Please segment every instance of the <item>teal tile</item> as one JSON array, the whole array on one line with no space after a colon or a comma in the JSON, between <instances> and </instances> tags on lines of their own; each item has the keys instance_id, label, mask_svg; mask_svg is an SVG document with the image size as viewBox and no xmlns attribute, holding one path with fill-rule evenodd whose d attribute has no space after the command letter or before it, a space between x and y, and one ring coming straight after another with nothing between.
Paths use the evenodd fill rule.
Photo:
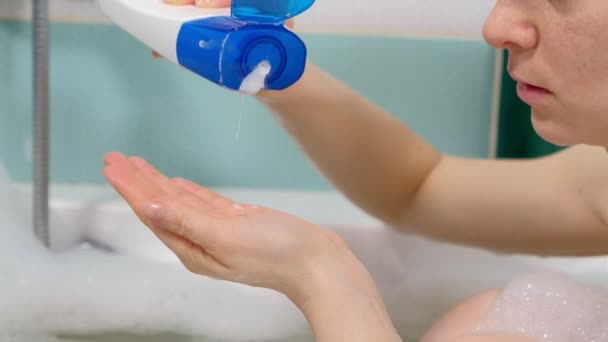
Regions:
<instances>
[{"instance_id":1,"label":"teal tile","mask_svg":"<svg viewBox=\"0 0 608 342\"><path fill-rule=\"evenodd\" d=\"M9 43L8 39L8 35L5 29L0 24L0 162L4 162L4 157L6 154L7 128L7 113L8 109L7 98L8 92L4 91L7 86L8 88L8 71L9 67L8 60L8 50L7 48Z\"/></svg>"},{"instance_id":2,"label":"teal tile","mask_svg":"<svg viewBox=\"0 0 608 342\"><path fill-rule=\"evenodd\" d=\"M6 22L0 24L0 33L5 39L2 45L3 70L0 74L0 91L3 95L2 106L2 129L4 146L2 158L5 162L8 170L15 179L20 180L29 178L31 173L30 166L26 161L26 157L24 153L25 142L31 135L31 116L32 108L31 97L32 91L31 86L32 72L31 68L32 62L31 46L29 45L31 30L24 30L25 25ZM27 48L23 48L24 44L28 44Z\"/></svg>"},{"instance_id":3,"label":"teal tile","mask_svg":"<svg viewBox=\"0 0 608 342\"><path fill-rule=\"evenodd\" d=\"M239 95L220 88L165 61L151 58L149 50L120 30L108 25L52 24L51 29L51 179L55 182L76 182L101 183L102 156L108 151L116 150L145 157L169 175L186 177L210 186L256 187L306 189L324 189L329 186L267 111L252 98L245 98L243 107ZM493 50L480 41L441 40L322 34L304 34L312 60L405 121L444 152L479 157L487 156L487 148L493 61ZM31 176L30 165L24 157L24 145L31 134L31 32L28 24L6 21L0 23L0 38L3 42L2 64L11 66L0 78L0 91L3 95L1 117L6 143L3 155L14 178L26 180ZM234 139L241 109L243 113L240 139Z\"/></svg>"}]
</instances>

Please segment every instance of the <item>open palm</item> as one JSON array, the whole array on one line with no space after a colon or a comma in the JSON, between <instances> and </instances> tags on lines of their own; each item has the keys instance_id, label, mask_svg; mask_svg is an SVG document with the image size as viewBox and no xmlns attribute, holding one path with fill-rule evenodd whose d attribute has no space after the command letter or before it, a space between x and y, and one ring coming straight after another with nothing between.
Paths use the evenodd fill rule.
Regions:
<instances>
[{"instance_id":1,"label":"open palm","mask_svg":"<svg viewBox=\"0 0 608 342\"><path fill-rule=\"evenodd\" d=\"M182 178L171 179L159 172L143 159L138 157L129 158L119 153L109 153L104 160L106 166L102 172L110 183L129 204L142 221L175 253L190 271L216 278L275 289L284 293L299 292L297 285L327 251L347 250L346 244L334 233L281 211L252 205L239 204L212 191Z\"/></svg>"}]
</instances>

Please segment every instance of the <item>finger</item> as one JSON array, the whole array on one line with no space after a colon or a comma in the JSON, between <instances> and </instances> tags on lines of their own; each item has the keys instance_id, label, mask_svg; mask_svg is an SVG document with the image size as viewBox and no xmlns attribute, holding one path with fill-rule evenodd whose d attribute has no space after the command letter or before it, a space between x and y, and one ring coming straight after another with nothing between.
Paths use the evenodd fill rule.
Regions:
<instances>
[{"instance_id":1,"label":"finger","mask_svg":"<svg viewBox=\"0 0 608 342\"><path fill-rule=\"evenodd\" d=\"M103 160L106 166L103 170L103 174L108 181L114 188L127 202L134 211L147 226L148 224L141 213L145 204L167 195L167 192L148 178L133 164L131 160L122 154L117 152L107 153Z\"/></svg>"},{"instance_id":2,"label":"finger","mask_svg":"<svg viewBox=\"0 0 608 342\"><path fill-rule=\"evenodd\" d=\"M175 254L182 263L190 272L209 276L215 278L225 278L226 271L228 267L219 261L213 256L206 251L199 245L185 238L167 231L161 231L158 238Z\"/></svg>"},{"instance_id":3,"label":"finger","mask_svg":"<svg viewBox=\"0 0 608 342\"><path fill-rule=\"evenodd\" d=\"M202 210L207 211L211 208L211 204L202 200L190 191L188 191L174 182L156 169L144 159L140 157L131 157L130 159L135 166L139 168L141 172L147 175L153 181L174 198L175 201L179 201L184 204L188 205L197 210Z\"/></svg>"},{"instance_id":4,"label":"finger","mask_svg":"<svg viewBox=\"0 0 608 342\"><path fill-rule=\"evenodd\" d=\"M240 209L240 206L236 202L217 193L186 179L180 178L174 178L172 181L183 189L193 194L199 198L213 208L218 209L223 209L227 208Z\"/></svg>"},{"instance_id":5,"label":"finger","mask_svg":"<svg viewBox=\"0 0 608 342\"><path fill-rule=\"evenodd\" d=\"M212 246L218 244L221 234L220 226L201 211L184 204L179 195L173 197L152 179L163 180L165 176L146 163L142 163L143 159L139 158L128 158L119 152L108 153L104 159L105 164L104 175L112 185L125 199L140 218L163 243L176 254L189 271L210 276L217 278L225 278L227 267L212 256L204 246ZM152 203L163 203L157 207Z\"/></svg>"},{"instance_id":6,"label":"finger","mask_svg":"<svg viewBox=\"0 0 608 342\"><path fill-rule=\"evenodd\" d=\"M119 162L123 160L124 156L122 153L118 152L110 152L106 154L103 159L104 165L109 165L113 163L114 162Z\"/></svg>"},{"instance_id":7,"label":"finger","mask_svg":"<svg viewBox=\"0 0 608 342\"><path fill-rule=\"evenodd\" d=\"M142 158L137 156L129 157L129 159L134 166L144 175L148 177L151 181L155 183L166 192L169 194L174 194L179 193L181 189L173 184L166 175L163 174L156 169L145 160Z\"/></svg>"},{"instance_id":8,"label":"finger","mask_svg":"<svg viewBox=\"0 0 608 342\"><path fill-rule=\"evenodd\" d=\"M128 158L122 154L118 153L112 153L107 155L104 159L107 165L103 171L104 176L114 188L127 202L141 220L152 229L153 224L145 214L144 209L151 203L162 201L176 201L176 199L171 197L171 193L154 181L147 175Z\"/></svg>"},{"instance_id":9,"label":"finger","mask_svg":"<svg viewBox=\"0 0 608 342\"><path fill-rule=\"evenodd\" d=\"M142 221L162 240L169 243L173 239L165 230L154 229L148 219L141 213L146 204L167 195L166 191L143 175L139 169L123 154L117 152L113 152L107 154L104 158L105 167L103 173L107 180L126 201Z\"/></svg>"},{"instance_id":10,"label":"finger","mask_svg":"<svg viewBox=\"0 0 608 342\"><path fill-rule=\"evenodd\" d=\"M171 179L176 185L183 189L192 193L198 197L202 200L210 204L214 201L220 200L229 201L229 200L223 197L207 188L201 186L189 180L182 178L178 177L178 178Z\"/></svg>"},{"instance_id":11,"label":"finger","mask_svg":"<svg viewBox=\"0 0 608 342\"><path fill-rule=\"evenodd\" d=\"M189 5L194 4L194 0L164 0L165 2L165 3L173 5Z\"/></svg>"},{"instance_id":12,"label":"finger","mask_svg":"<svg viewBox=\"0 0 608 342\"><path fill-rule=\"evenodd\" d=\"M108 181L127 202L135 208L140 208L146 202L152 199L164 196L166 193L162 188L150 180L135 167L129 159L121 153L114 152L106 155L104 159L106 166L103 170L103 174Z\"/></svg>"},{"instance_id":13,"label":"finger","mask_svg":"<svg viewBox=\"0 0 608 342\"><path fill-rule=\"evenodd\" d=\"M289 29L294 29L295 27L295 21L292 17L292 19L288 19L285 23L287 27L291 28Z\"/></svg>"},{"instance_id":14,"label":"finger","mask_svg":"<svg viewBox=\"0 0 608 342\"><path fill-rule=\"evenodd\" d=\"M143 208L139 214L142 219L168 248L172 250L189 271L200 274L209 275L215 277L220 277L220 272L227 267L217 260L201 246L178 232L185 231L190 231L189 227L194 227L200 222L194 222L181 218L174 225L163 218L159 219L156 215L150 215ZM200 215L208 211L209 205L200 200L197 196L173 183L168 177L161 173L141 157L130 157L129 160L144 174L153 182L166 191L169 196L163 198L163 203L170 203L169 208L175 212L180 212L184 215L191 215L195 212ZM185 229L167 229L167 227L180 227L187 224ZM151 210L158 210L161 208L154 208L154 204L147 204L152 206Z\"/></svg>"},{"instance_id":15,"label":"finger","mask_svg":"<svg viewBox=\"0 0 608 342\"><path fill-rule=\"evenodd\" d=\"M204 8L219 8L230 7L231 3L231 0L196 0L195 3L196 6Z\"/></svg>"},{"instance_id":16,"label":"finger","mask_svg":"<svg viewBox=\"0 0 608 342\"><path fill-rule=\"evenodd\" d=\"M225 216L219 215L213 211L205 211L192 207L181 202L168 199L162 199L158 201L150 203L144 207L142 213L151 225L182 237L200 246L207 251L212 252L224 248L227 230L225 228L231 224Z\"/></svg>"},{"instance_id":17,"label":"finger","mask_svg":"<svg viewBox=\"0 0 608 342\"><path fill-rule=\"evenodd\" d=\"M152 56L155 58L162 58L164 57L157 52L153 50L152 52Z\"/></svg>"},{"instance_id":18,"label":"finger","mask_svg":"<svg viewBox=\"0 0 608 342\"><path fill-rule=\"evenodd\" d=\"M177 199L169 196L162 186L152 180L152 178L158 179L161 184L164 176L140 158L128 158L120 153L114 152L109 154L103 159L107 166L104 169L104 174L113 187L121 194L140 218L159 238L168 247L175 252L181 255L193 255L198 253L192 243L183 237L168 230L158 226L154 218L146 214L145 208L162 197L168 203L181 203Z\"/></svg>"},{"instance_id":19,"label":"finger","mask_svg":"<svg viewBox=\"0 0 608 342\"><path fill-rule=\"evenodd\" d=\"M154 215L150 215L145 211L156 198L163 198L165 203L170 203L170 210L190 213L192 210L175 196L170 196L160 183L166 182L173 186L168 179L141 158L129 158L119 153L114 152L107 155L104 160L107 166L104 170L104 174L115 188L125 199L144 223L149 227L162 242L176 254L188 269L194 272L216 276L223 266L215 260L195 242L189 241L187 237L181 234L176 234L176 230L166 229L165 224L158 224L165 219L158 220Z\"/></svg>"}]
</instances>

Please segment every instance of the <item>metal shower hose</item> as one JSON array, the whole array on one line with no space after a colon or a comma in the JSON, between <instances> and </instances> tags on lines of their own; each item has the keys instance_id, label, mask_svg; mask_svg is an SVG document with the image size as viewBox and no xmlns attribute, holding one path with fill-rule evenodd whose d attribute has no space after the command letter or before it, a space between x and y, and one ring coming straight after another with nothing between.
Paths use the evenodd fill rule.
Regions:
<instances>
[{"instance_id":1,"label":"metal shower hose","mask_svg":"<svg viewBox=\"0 0 608 342\"><path fill-rule=\"evenodd\" d=\"M33 180L33 226L35 234L47 248L50 244L49 225L49 110L49 67L48 44L48 0L33 0L33 11L32 15L33 35L33 142L33 168L32 172Z\"/></svg>"}]
</instances>

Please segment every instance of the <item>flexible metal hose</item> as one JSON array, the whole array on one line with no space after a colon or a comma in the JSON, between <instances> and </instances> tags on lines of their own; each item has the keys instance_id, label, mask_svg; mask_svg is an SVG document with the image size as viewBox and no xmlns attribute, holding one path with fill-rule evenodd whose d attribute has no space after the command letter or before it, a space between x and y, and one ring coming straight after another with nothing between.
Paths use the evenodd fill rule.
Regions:
<instances>
[{"instance_id":1,"label":"flexible metal hose","mask_svg":"<svg viewBox=\"0 0 608 342\"><path fill-rule=\"evenodd\" d=\"M33 0L33 15L32 19L33 31L33 155L33 225L36 236L48 247L50 243L49 228L49 193L48 189L49 184L49 76L48 37L48 0Z\"/></svg>"}]
</instances>

